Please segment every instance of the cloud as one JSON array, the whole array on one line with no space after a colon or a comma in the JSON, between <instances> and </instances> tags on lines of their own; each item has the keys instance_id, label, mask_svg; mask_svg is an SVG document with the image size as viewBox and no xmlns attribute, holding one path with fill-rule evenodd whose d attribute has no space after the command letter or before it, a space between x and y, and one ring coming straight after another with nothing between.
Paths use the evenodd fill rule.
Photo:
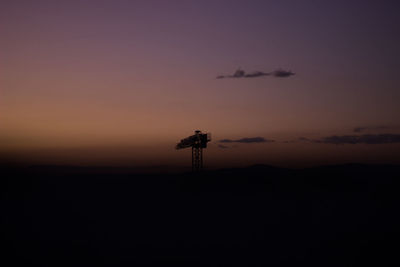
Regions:
<instances>
[{"instance_id":1,"label":"cloud","mask_svg":"<svg viewBox=\"0 0 400 267\"><path fill-rule=\"evenodd\" d=\"M235 78L240 78L245 76L245 71L244 71L240 69L239 69L237 70L236 70L232 77Z\"/></svg>"},{"instance_id":2,"label":"cloud","mask_svg":"<svg viewBox=\"0 0 400 267\"><path fill-rule=\"evenodd\" d=\"M289 77L293 75L294 75L296 74L290 71L286 71L281 69L278 69L271 73L274 77L278 77L283 78Z\"/></svg>"},{"instance_id":3,"label":"cloud","mask_svg":"<svg viewBox=\"0 0 400 267\"><path fill-rule=\"evenodd\" d=\"M229 78L253 78L265 76L270 76L282 78L290 77L291 76L296 74L292 72L280 69L274 71L269 73L268 72L256 71L249 73L247 73L239 68L239 69L235 71L233 75L220 75L216 77L216 79Z\"/></svg>"},{"instance_id":4,"label":"cloud","mask_svg":"<svg viewBox=\"0 0 400 267\"><path fill-rule=\"evenodd\" d=\"M286 143L290 143L305 142L310 142L314 141L310 139L305 137L299 137L299 138L292 140L286 140L281 142Z\"/></svg>"},{"instance_id":5,"label":"cloud","mask_svg":"<svg viewBox=\"0 0 400 267\"><path fill-rule=\"evenodd\" d=\"M362 135L348 135L338 136L334 135L334 136L325 137L319 140L313 140L315 143L334 144L381 144L400 143L400 134L366 134Z\"/></svg>"},{"instance_id":6,"label":"cloud","mask_svg":"<svg viewBox=\"0 0 400 267\"><path fill-rule=\"evenodd\" d=\"M259 143L276 142L273 140L266 139L262 137L252 137L250 138L243 138L235 140L229 139L224 139L218 141L221 143Z\"/></svg>"},{"instance_id":7,"label":"cloud","mask_svg":"<svg viewBox=\"0 0 400 267\"><path fill-rule=\"evenodd\" d=\"M362 132L372 130L381 130L394 129L398 127L388 126L368 126L366 127L358 127L354 128L353 132Z\"/></svg>"},{"instance_id":8,"label":"cloud","mask_svg":"<svg viewBox=\"0 0 400 267\"><path fill-rule=\"evenodd\" d=\"M310 139L305 137L299 137L298 140L299 141L309 142L313 140Z\"/></svg>"},{"instance_id":9,"label":"cloud","mask_svg":"<svg viewBox=\"0 0 400 267\"><path fill-rule=\"evenodd\" d=\"M244 75L245 78L252 78L256 77L267 76L271 74L269 73L265 73L260 71L257 71L247 74Z\"/></svg>"}]
</instances>

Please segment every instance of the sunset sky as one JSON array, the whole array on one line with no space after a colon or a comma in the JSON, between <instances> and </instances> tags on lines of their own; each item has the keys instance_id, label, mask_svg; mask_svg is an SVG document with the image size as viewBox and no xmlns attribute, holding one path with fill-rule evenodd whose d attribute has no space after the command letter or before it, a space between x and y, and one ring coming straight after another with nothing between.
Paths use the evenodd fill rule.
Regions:
<instances>
[{"instance_id":1,"label":"sunset sky","mask_svg":"<svg viewBox=\"0 0 400 267\"><path fill-rule=\"evenodd\" d=\"M36 164L125 165L145 166L149 165L190 165L190 150L175 150L175 144L198 129L212 134L213 140L205 152L205 164L210 167L251 165L258 163L294 167L351 162L400 164L400 5L398 1L175 1L20 1L0 1L0 155L5 160L19 160ZM232 75L239 67L247 73L259 71L268 73L280 69L296 73L288 77L268 76L215 79L220 75ZM240 139L262 137L264 142L247 142ZM219 142L225 138L232 142Z\"/></svg>"}]
</instances>

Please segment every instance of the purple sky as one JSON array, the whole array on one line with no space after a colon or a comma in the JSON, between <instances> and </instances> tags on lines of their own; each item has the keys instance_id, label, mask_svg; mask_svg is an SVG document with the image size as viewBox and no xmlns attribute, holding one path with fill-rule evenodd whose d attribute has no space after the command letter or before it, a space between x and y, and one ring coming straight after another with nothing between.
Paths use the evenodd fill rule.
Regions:
<instances>
[{"instance_id":1,"label":"purple sky","mask_svg":"<svg viewBox=\"0 0 400 267\"><path fill-rule=\"evenodd\" d=\"M231 165L261 163L294 166L355 161L400 163L400 145L396 138L384 144L328 144L320 141L329 136L399 134L400 118L400 22L399 1L116 1L9 1L0 2L0 147L4 156L30 160L37 159L54 163L105 164L187 164L189 152L173 150L175 143L199 129L213 133L213 142L206 152L209 165ZM261 77L245 79L214 79L218 75L231 75L239 67L248 72L255 71L270 72L280 68L293 71L297 74L288 78ZM217 141L223 139L237 140L244 138L263 137L276 142L249 144L239 143L220 148ZM365 127L362 132L353 132L355 127ZM313 141L297 141L300 136Z\"/></svg>"}]
</instances>

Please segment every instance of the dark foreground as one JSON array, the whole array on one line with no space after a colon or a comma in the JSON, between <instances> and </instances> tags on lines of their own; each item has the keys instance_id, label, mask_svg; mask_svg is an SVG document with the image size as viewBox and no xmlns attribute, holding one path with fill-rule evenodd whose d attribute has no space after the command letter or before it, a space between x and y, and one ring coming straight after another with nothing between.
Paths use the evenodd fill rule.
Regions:
<instances>
[{"instance_id":1,"label":"dark foreground","mask_svg":"<svg viewBox=\"0 0 400 267\"><path fill-rule=\"evenodd\" d=\"M10 261L5 266L105 266L169 265L174 266L364 266L368 264L375 266L400 266L399 245L400 167L388 166L344 165L301 170L288 170L262 166L194 174L171 175L138 175L112 170L57 167L25 168L2 168L1 197L1 232L6 249L2 251L2 262Z\"/></svg>"}]
</instances>

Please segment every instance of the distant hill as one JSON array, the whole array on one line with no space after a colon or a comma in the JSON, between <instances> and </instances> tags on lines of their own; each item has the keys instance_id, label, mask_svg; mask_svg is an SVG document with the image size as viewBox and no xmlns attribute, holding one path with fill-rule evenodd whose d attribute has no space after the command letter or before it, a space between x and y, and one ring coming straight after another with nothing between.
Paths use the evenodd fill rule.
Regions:
<instances>
[{"instance_id":1,"label":"distant hill","mask_svg":"<svg viewBox=\"0 0 400 267\"><path fill-rule=\"evenodd\" d=\"M13 262L15 266L177 266L340 266L347 265L352 266L400 264L396 242L400 220L397 209L400 205L399 188L400 166L347 164L294 170L264 165L225 169L195 173L142 174L135 169L102 168L65 166L2 167L1 192L1 232L4 244L3 260Z\"/></svg>"}]
</instances>

